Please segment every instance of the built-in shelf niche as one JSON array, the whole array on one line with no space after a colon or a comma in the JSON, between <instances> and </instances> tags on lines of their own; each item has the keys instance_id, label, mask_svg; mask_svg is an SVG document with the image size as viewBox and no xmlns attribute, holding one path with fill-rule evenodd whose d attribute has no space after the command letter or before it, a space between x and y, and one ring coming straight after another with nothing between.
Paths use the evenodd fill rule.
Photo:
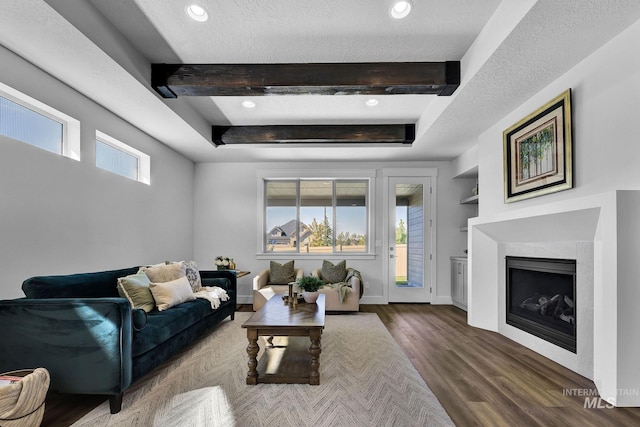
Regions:
<instances>
[{"instance_id":1,"label":"built-in shelf niche","mask_svg":"<svg viewBox=\"0 0 640 427\"><path fill-rule=\"evenodd\" d=\"M479 195L476 194L465 198L460 200L459 204L473 205L477 205L479 201ZM465 223L460 229L461 232L466 232L468 231L468 227ZM476 214L477 216L477 211Z\"/></svg>"},{"instance_id":2,"label":"built-in shelf niche","mask_svg":"<svg viewBox=\"0 0 640 427\"><path fill-rule=\"evenodd\" d=\"M471 196L460 200L460 204L478 204L479 196L480 195L473 195Z\"/></svg>"}]
</instances>

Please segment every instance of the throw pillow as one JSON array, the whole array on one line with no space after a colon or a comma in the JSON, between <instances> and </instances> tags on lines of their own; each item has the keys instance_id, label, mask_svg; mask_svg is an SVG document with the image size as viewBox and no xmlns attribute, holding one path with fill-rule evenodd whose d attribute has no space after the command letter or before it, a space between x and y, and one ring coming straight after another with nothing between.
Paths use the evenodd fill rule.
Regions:
<instances>
[{"instance_id":1,"label":"throw pillow","mask_svg":"<svg viewBox=\"0 0 640 427\"><path fill-rule=\"evenodd\" d=\"M143 271L139 271L138 273L124 277L118 279L117 287L119 295L127 299L133 308L139 308L147 312L152 311L155 307L155 301L149 287L150 280Z\"/></svg>"},{"instance_id":2,"label":"throw pillow","mask_svg":"<svg viewBox=\"0 0 640 427\"><path fill-rule=\"evenodd\" d=\"M333 263L324 259L321 271L322 277L327 283L335 283L344 282L347 274L346 263L346 259L334 265Z\"/></svg>"},{"instance_id":3,"label":"throw pillow","mask_svg":"<svg viewBox=\"0 0 640 427\"><path fill-rule=\"evenodd\" d=\"M284 264L281 264L277 262L273 261L270 262L270 267L269 284L287 284L295 280L294 265L294 259Z\"/></svg>"},{"instance_id":4,"label":"throw pillow","mask_svg":"<svg viewBox=\"0 0 640 427\"><path fill-rule=\"evenodd\" d=\"M166 264L161 264L152 266L142 267L141 270L145 272L149 278L150 282L159 283L167 282L175 280L181 277L185 276L185 271L184 266L180 263L170 263Z\"/></svg>"},{"instance_id":5,"label":"throw pillow","mask_svg":"<svg viewBox=\"0 0 640 427\"><path fill-rule=\"evenodd\" d=\"M195 298L188 280L185 275L173 281L156 283L152 282L150 284L150 289L156 304L159 311L163 311L180 304L189 301L194 300Z\"/></svg>"},{"instance_id":6,"label":"throw pillow","mask_svg":"<svg viewBox=\"0 0 640 427\"><path fill-rule=\"evenodd\" d=\"M185 273L188 280L194 293L201 291L203 289L199 272L198 268L195 261L182 261L181 263L184 267Z\"/></svg>"}]
</instances>

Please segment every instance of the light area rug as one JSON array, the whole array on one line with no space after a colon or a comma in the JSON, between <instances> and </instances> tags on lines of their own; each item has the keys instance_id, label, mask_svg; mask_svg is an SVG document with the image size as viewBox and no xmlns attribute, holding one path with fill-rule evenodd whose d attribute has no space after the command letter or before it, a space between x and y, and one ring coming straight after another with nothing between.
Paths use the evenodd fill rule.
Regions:
<instances>
[{"instance_id":1,"label":"light area rug","mask_svg":"<svg viewBox=\"0 0 640 427\"><path fill-rule=\"evenodd\" d=\"M308 426L453 426L451 420L437 399L376 315L370 312L344 315L327 315L322 338L322 352L320 358L320 385L292 384L261 384L250 386L245 383L248 366L246 330L240 327L251 313L238 312L234 321L224 321L207 336L137 382L124 395L122 412L111 415L106 401L72 425L76 427L119 426ZM266 341L260 340L261 352Z\"/></svg>"}]
</instances>

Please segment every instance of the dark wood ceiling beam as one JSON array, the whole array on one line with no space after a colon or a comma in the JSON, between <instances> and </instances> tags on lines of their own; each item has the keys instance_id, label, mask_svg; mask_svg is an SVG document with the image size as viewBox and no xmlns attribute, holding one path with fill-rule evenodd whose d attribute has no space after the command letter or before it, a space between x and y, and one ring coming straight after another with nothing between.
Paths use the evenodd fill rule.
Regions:
<instances>
[{"instance_id":1,"label":"dark wood ceiling beam","mask_svg":"<svg viewBox=\"0 0 640 427\"><path fill-rule=\"evenodd\" d=\"M460 84L460 61L449 61L447 62L404 62L356 63L284 64L152 64L152 86L163 98L175 98L179 96L240 96L295 95L315 94L320 95L370 95L425 94L448 96L452 94Z\"/></svg>"},{"instance_id":2,"label":"dark wood ceiling beam","mask_svg":"<svg viewBox=\"0 0 640 427\"><path fill-rule=\"evenodd\" d=\"M246 144L370 144L411 144L415 139L415 124L391 124L387 125L282 125L260 126L212 126L212 142L217 146L221 145Z\"/></svg>"}]
</instances>

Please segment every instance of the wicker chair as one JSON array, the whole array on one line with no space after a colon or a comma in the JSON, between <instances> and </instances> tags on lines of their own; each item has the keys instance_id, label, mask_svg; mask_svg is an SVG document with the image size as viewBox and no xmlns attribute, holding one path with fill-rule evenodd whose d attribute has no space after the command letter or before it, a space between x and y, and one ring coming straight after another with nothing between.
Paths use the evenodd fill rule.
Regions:
<instances>
[{"instance_id":1,"label":"wicker chair","mask_svg":"<svg viewBox=\"0 0 640 427\"><path fill-rule=\"evenodd\" d=\"M0 425L3 427L32 427L41 425L44 414L46 396L49 388L50 380L49 372L44 368L37 368L34 370L25 370L8 372L0 375L5 376L22 377L22 379L14 383L8 385L0 386Z\"/></svg>"}]
</instances>

